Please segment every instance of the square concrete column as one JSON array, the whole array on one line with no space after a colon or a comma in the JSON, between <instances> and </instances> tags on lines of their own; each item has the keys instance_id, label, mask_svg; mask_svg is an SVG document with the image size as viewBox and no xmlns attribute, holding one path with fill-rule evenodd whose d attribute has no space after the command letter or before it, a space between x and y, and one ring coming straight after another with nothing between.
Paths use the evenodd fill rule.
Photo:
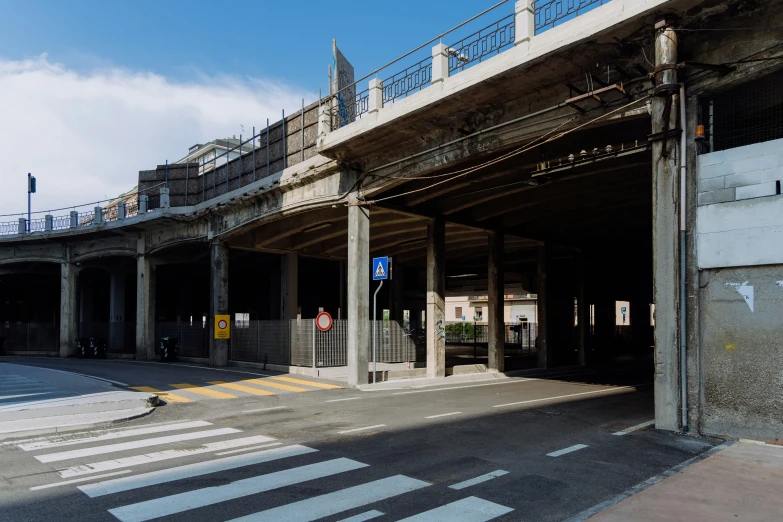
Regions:
<instances>
[{"instance_id":1,"label":"square concrete column","mask_svg":"<svg viewBox=\"0 0 783 522\"><path fill-rule=\"evenodd\" d=\"M445 330L445 222L442 217L438 217L427 223L427 269L426 279L427 283L426 302L426 338L427 360L427 377L432 378L445 377L445 343L446 339Z\"/></svg>"},{"instance_id":2,"label":"square concrete column","mask_svg":"<svg viewBox=\"0 0 783 522\"><path fill-rule=\"evenodd\" d=\"M530 42L535 33L535 11L534 0L517 0L515 4L515 46L523 45L529 49Z\"/></svg>"},{"instance_id":3,"label":"square concrete column","mask_svg":"<svg viewBox=\"0 0 783 522\"><path fill-rule=\"evenodd\" d=\"M298 252L290 252L283 255L281 261L281 317L287 320L296 319L299 312L298 301Z\"/></svg>"},{"instance_id":4,"label":"square concrete column","mask_svg":"<svg viewBox=\"0 0 783 522\"><path fill-rule=\"evenodd\" d=\"M448 48L445 44L439 43L432 48L432 75L431 82L433 85L443 81L449 77L449 59Z\"/></svg>"},{"instance_id":5,"label":"square concrete column","mask_svg":"<svg viewBox=\"0 0 783 522\"><path fill-rule=\"evenodd\" d=\"M547 368L552 363L549 351L548 334L548 300L547 283L547 250L546 246L542 244L538 249L537 258L537 277L538 281L537 302L537 340L538 368Z\"/></svg>"},{"instance_id":6,"label":"square concrete column","mask_svg":"<svg viewBox=\"0 0 783 522\"><path fill-rule=\"evenodd\" d=\"M155 318L155 293L156 289L155 268L150 258L145 255L145 246L144 233L138 238L137 257L137 271L136 275L137 285L136 320L136 359L140 360L153 359L154 355L156 323Z\"/></svg>"},{"instance_id":7,"label":"square concrete column","mask_svg":"<svg viewBox=\"0 0 783 522\"><path fill-rule=\"evenodd\" d=\"M374 78L369 81L369 93L368 104L369 108L368 112L371 114L379 111L383 106L383 85L381 80Z\"/></svg>"},{"instance_id":8,"label":"square concrete column","mask_svg":"<svg viewBox=\"0 0 783 522\"><path fill-rule=\"evenodd\" d=\"M124 348L125 342L125 299L126 295L125 272L112 272L110 279L110 337L109 342L114 350L120 351Z\"/></svg>"},{"instance_id":9,"label":"square concrete column","mask_svg":"<svg viewBox=\"0 0 783 522\"><path fill-rule=\"evenodd\" d=\"M370 298L369 292L370 268L369 242L370 238L370 216L369 209L358 205L357 193L349 194L348 220L347 306L348 320L348 344L347 348L348 370L348 384L352 386L368 383L369 369L368 364L370 340L370 324L369 320Z\"/></svg>"},{"instance_id":10,"label":"square concrete column","mask_svg":"<svg viewBox=\"0 0 783 522\"><path fill-rule=\"evenodd\" d=\"M500 372L504 372L505 327L504 314L504 273L503 269L504 233L490 232L488 236L489 241L488 274L488 369Z\"/></svg>"},{"instance_id":11,"label":"square concrete column","mask_svg":"<svg viewBox=\"0 0 783 522\"><path fill-rule=\"evenodd\" d=\"M589 307L586 301L585 280L585 270L584 261L581 253L576 259L577 269L577 337L578 365L584 365L587 363L586 358L586 339L589 326Z\"/></svg>"},{"instance_id":12,"label":"square concrete column","mask_svg":"<svg viewBox=\"0 0 783 522\"><path fill-rule=\"evenodd\" d=\"M226 243L214 241L210 251L210 279L211 293L209 326L210 330L209 345L210 363L215 366L227 366L230 343L230 339L214 339L215 315L229 315L229 249Z\"/></svg>"},{"instance_id":13,"label":"square concrete column","mask_svg":"<svg viewBox=\"0 0 783 522\"><path fill-rule=\"evenodd\" d=\"M67 261L61 264L60 295L60 357L68 357L76 354L75 342L77 327L77 290L78 272L74 264Z\"/></svg>"}]
</instances>

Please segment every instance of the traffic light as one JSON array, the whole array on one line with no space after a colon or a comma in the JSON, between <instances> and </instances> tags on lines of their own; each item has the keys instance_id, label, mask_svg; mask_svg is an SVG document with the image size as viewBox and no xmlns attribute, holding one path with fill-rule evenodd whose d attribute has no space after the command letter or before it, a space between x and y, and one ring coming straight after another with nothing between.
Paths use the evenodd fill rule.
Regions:
<instances>
[{"instance_id":1,"label":"traffic light","mask_svg":"<svg viewBox=\"0 0 783 522\"><path fill-rule=\"evenodd\" d=\"M36 178L32 176L29 177L28 186L28 193L35 193L36 191Z\"/></svg>"}]
</instances>

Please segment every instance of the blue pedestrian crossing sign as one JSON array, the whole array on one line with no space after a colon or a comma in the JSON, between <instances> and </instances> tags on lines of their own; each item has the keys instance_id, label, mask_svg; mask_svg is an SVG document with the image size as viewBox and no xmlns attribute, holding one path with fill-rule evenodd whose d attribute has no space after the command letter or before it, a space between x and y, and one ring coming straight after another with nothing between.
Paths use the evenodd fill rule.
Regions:
<instances>
[{"instance_id":1,"label":"blue pedestrian crossing sign","mask_svg":"<svg viewBox=\"0 0 783 522\"><path fill-rule=\"evenodd\" d=\"M372 268L373 280L385 280L389 279L389 257L380 257L378 258L373 258L372 264Z\"/></svg>"}]
</instances>

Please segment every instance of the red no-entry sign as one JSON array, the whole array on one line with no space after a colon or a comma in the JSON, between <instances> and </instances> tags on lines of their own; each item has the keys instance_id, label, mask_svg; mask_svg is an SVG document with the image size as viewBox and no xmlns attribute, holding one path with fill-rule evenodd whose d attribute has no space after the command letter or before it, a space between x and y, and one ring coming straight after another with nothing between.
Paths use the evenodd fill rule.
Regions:
<instances>
[{"instance_id":1,"label":"red no-entry sign","mask_svg":"<svg viewBox=\"0 0 783 522\"><path fill-rule=\"evenodd\" d=\"M322 312L317 315L316 320L316 325L319 330L324 331L328 331L332 326L333 322L332 318L330 314L326 312Z\"/></svg>"}]
</instances>

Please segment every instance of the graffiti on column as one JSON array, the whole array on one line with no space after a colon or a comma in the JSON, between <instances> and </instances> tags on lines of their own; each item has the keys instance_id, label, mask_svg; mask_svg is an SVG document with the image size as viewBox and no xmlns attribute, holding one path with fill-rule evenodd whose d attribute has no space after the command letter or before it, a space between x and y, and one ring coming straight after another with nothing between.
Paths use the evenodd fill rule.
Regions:
<instances>
[{"instance_id":1,"label":"graffiti on column","mask_svg":"<svg viewBox=\"0 0 783 522\"><path fill-rule=\"evenodd\" d=\"M436 308L437 319L435 324L436 328L437 339L438 341L445 340L446 335L445 332L445 315L443 310L439 308Z\"/></svg>"}]
</instances>

